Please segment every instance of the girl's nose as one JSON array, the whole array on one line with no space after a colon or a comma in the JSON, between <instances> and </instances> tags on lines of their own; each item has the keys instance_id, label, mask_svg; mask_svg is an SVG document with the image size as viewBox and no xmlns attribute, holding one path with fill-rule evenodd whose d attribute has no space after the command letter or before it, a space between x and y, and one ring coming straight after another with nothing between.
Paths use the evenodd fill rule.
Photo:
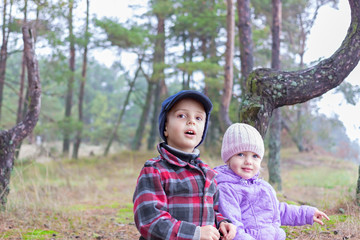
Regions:
<instances>
[{"instance_id":1,"label":"girl's nose","mask_svg":"<svg viewBox=\"0 0 360 240\"><path fill-rule=\"evenodd\" d=\"M251 162L250 158L246 156L245 159L245 164L250 165L251 163Z\"/></svg>"}]
</instances>

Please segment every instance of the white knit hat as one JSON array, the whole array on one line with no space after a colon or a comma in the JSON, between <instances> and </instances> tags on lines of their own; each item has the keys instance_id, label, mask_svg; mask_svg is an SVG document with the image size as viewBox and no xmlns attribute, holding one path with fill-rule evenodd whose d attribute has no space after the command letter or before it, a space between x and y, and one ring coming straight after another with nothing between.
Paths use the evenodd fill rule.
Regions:
<instances>
[{"instance_id":1,"label":"white knit hat","mask_svg":"<svg viewBox=\"0 0 360 240\"><path fill-rule=\"evenodd\" d=\"M234 123L227 129L224 135L223 140L221 152L221 157L225 163L233 156L238 153L246 151L250 151L256 153L262 160L264 155L264 142L261 135L255 128L250 125L242 123Z\"/></svg>"}]
</instances>

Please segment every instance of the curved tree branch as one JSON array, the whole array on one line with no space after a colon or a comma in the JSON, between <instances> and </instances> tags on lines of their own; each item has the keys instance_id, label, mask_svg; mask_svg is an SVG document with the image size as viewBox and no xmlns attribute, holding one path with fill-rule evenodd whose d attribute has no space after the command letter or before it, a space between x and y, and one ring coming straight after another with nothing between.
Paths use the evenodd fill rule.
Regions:
<instances>
[{"instance_id":1,"label":"curved tree branch","mask_svg":"<svg viewBox=\"0 0 360 240\"><path fill-rule=\"evenodd\" d=\"M22 28L23 35L24 47L25 56L27 65L28 73L28 83L30 96L29 97L29 102L28 111L24 119L18 124L12 128L9 132L12 136L12 144L16 145L32 132L38 120L40 112L41 100L41 87L38 66L38 64L35 53L32 40L31 29L26 26Z\"/></svg>"},{"instance_id":2,"label":"curved tree branch","mask_svg":"<svg viewBox=\"0 0 360 240\"><path fill-rule=\"evenodd\" d=\"M26 59L28 71L29 100L29 104L27 113L23 120L9 130L0 132L0 205L0 209L4 209L7 201L7 196L10 190L9 187L11 173L14 163L14 154L16 146L27 136L30 134L37 123L40 111L41 90L38 66L32 42L30 29L25 25L22 30L23 34L24 48L24 54Z\"/></svg>"},{"instance_id":3,"label":"curved tree branch","mask_svg":"<svg viewBox=\"0 0 360 240\"><path fill-rule=\"evenodd\" d=\"M351 11L351 22L346 36L338 50L330 57L321 61L315 66L299 71L278 71L270 69L257 69L252 72L247 79L246 98L243 103L240 114L240 121L249 123L256 127L264 137L266 132L269 120L274 109L286 105L291 105L304 102L321 95L341 84L344 80L356 66L360 59L360 1L356 0L349 0Z\"/></svg>"}]
</instances>

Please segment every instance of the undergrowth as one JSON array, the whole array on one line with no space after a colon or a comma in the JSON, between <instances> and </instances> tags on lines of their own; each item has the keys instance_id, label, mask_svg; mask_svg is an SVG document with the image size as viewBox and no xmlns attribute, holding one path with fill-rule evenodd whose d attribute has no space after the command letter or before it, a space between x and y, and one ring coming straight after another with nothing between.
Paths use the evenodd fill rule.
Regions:
<instances>
[{"instance_id":1,"label":"undergrowth","mask_svg":"<svg viewBox=\"0 0 360 240\"><path fill-rule=\"evenodd\" d=\"M134 225L132 197L139 172L145 161L155 156L156 152L137 152L125 151L108 157L100 157L82 158L78 160L60 160L43 163L38 163L34 160L16 161L11 180L7 206L5 211L0 213L0 239L138 239L139 235ZM287 226L283 227L287 234L287 239L360 239L360 209L354 202L357 173L357 165L327 157L325 158L309 153L298 153L294 150L287 150L282 153L282 167L283 191L279 193L279 200L294 204L308 204L314 206L327 213L331 219L322 226L316 224L296 227ZM202 154L202 159L212 167L223 164L221 160L213 155ZM267 180L266 158L263 167L263 178Z\"/></svg>"}]
</instances>

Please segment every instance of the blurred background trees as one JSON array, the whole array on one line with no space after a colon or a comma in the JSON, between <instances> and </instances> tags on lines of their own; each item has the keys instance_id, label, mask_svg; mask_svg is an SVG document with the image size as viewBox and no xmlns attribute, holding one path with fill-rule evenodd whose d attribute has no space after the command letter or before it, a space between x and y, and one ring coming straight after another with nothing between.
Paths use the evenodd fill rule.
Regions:
<instances>
[{"instance_id":1,"label":"blurred background trees","mask_svg":"<svg viewBox=\"0 0 360 240\"><path fill-rule=\"evenodd\" d=\"M224 127L222 123L239 121L239 111L244 97L245 79L251 70L262 67L272 67L272 2L268 0L233 1L234 14L233 18L234 32L232 67L231 91L224 85L226 54L228 39L227 1L171 0L149 0L145 13L122 22L114 17L97 18L93 13L87 11L87 3L91 6L93 0L39 0L15 1L3 0L2 5L2 39L0 69L0 111L2 129L7 129L16 123L19 110L23 112L27 105L21 100L27 98L26 82L22 87L22 48L20 27L24 19L31 22L36 31L35 40L43 92L42 99L42 109L38 123L32 135L28 138L27 143L34 143L36 138L41 139L42 143L62 142L64 147L51 150L67 157L78 158L83 143L119 149L154 149L159 139L157 129L157 116L161 102L165 97L182 89L195 89L205 92L215 104L208 135L203 147L218 154ZM359 145L348 138L343 123L336 118L328 118L318 113L316 99L304 103L280 108L281 116L280 132L282 144L293 144L301 151L327 151L353 161L359 161ZM309 67L303 59L309 34L320 8L326 6L337 7L337 0L308 1L304 0L283 0L280 40L281 70L297 70ZM344 81L337 89L351 105L359 101L359 88ZM92 54L108 48L120 57L109 67ZM243 2L249 3L248 19L241 25L239 14ZM225 119L221 109L224 93L230 96ZM240 45L244 29L252 30L246 45ZM128 68L129 61L134 61L135 68ZM245 53L250 53L249 57L243 59Z\"/></svg>"}]
</instances>

